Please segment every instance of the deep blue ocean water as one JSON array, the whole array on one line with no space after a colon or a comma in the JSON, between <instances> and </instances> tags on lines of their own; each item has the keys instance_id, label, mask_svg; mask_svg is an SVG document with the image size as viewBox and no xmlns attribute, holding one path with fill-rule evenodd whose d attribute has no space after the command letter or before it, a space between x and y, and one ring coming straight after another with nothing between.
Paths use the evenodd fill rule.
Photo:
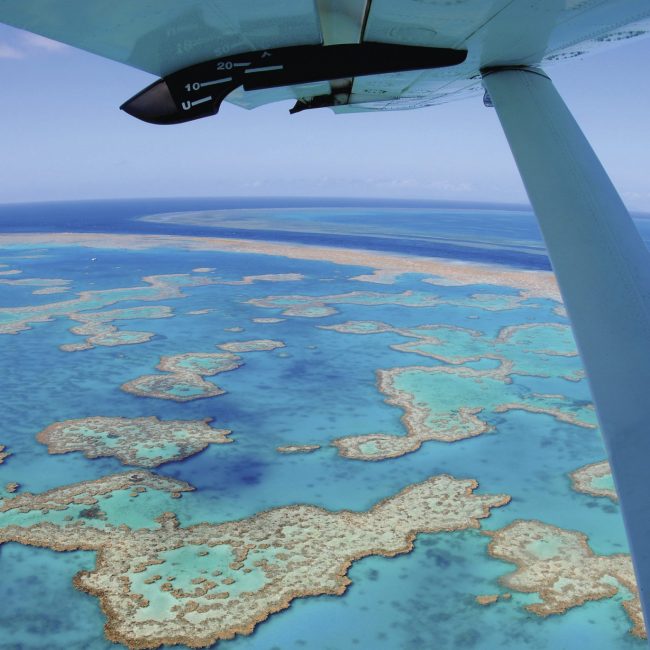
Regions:
<instances>
[{"instance_id":1,"label":"deep blue ocean water","mask_svg":"<svg viewBox=\"0 0 650 650\"><path fill-rule=\"evenodd\" d=\"M471 327L492 338L505 325L533 322L564 322L552 300L535 299L518 309L498 311L446 303L430 308L336 304L337 314L315 319L292 317L275 324L254 323L253 318L280 316L279 311L249 305L250 298L289 294L320 296L356 291L425 292L452 301L478 293L516 295L513 289L479 285L455 287L429 285L417 274L404 275L393 285L369 284L349 279L371 269L261 255L165 249L137 251L25 245L0 250L0 263L24 271L19 277L70 279L71 292L58 295L32 295L33 287L0 285L0 307L43 304L66 299L78 291L138 286L145 274L190 273L196 267L215 267L213 276L232 281L251 274L302 273L306 278L298 282L185 287L186 297L143 304L171 306L174 318L117 323L121 329L152 331L155 338L144 344L63 353L57 346L82 340L68 331L74 323L62 317L14 335L1 335L3 417L0 440L12 454L0 468L0 485L17 480L25 491L36 492L121 471L125 468L113 458L88 460L79 453L50 456L34 435L51 422L94 415L175 419L214 418L214 426L233 430L234 445L213 445L198 455L162 466L156 472L190 482L198 489L178 502L182 525L247 517L264 509L295 503L308 503L331 509L364 510L408 485L439 473L478 479L482 493L511 493L513 502L482 522L483 529L498 529L516 519L536 519L588 534L594 552L609 554L627 551L619 508L610 501L572 492L567 472L606 457L599 432L561 423L549 416L517 411L486 416L494 431L455 443L427 442L418 452L376 463L344 460L327 444L336 437L380 431L403 435L402 411L385 403L374 382L377 368L438 364L435 360L389 348L407 340L393 333L364 336L342 334L316 327L352 320L379 320L401 328L434 323ZM486 556L488 538L473 530L418 537L413 553L394 558L368 558L355 563L350 572L352 584L345 596L300 599L256 628L254 634L217 644L225 650L481 649L644 648L644 643L628 635L629 621L616 599L592 603L544 620L522 609L536 597L515 593L512 599L485 608L474 603L475 595L502 592L497 580L513 567ZM326 206L336 243L322 240L313 223L316 206L285 204L263 214L267 222L282 221L275 240L320 243L506 263L526 268L546 268L539 235L526 211L456 206ZM72 588L73 574L93 566L94 553L61 553L11 544L0 547L0 649L112 648L101 633L104 620L96 599ZM136 216L171 211L242 207L238 202L179 201L31 205L0 207L0 227L4 232L67 231L225 235L216 228L193 229L131 220ZM122 383L153 371L161 355L217 351L215 344L257 338L281 339L287 348L244 354L244 367L213 378L227 393L215 398L182 403L133 396L119 390ZM579 404L590 398L586 382L516 376L510 390L562 394ZM323 449L308 455L278 455L279 444L323 444ZM424 236L424 246L407 249L415 234ZM300 233L287 230L289 222L302 224ZM246 206L260 220L260 204ZM372 248L368 239L383 241L384 249ZM402 236L389 237L386 232L404 227ZM187 312L207 308L210 313L194 317ZM129 300L108 308L140 305ZM257 232L249 227L241 229L249 239ZM439 241L454 238L453 250ZM240 334L224 331L233 327L245 328Z\"/></svg>"}]
</instances>

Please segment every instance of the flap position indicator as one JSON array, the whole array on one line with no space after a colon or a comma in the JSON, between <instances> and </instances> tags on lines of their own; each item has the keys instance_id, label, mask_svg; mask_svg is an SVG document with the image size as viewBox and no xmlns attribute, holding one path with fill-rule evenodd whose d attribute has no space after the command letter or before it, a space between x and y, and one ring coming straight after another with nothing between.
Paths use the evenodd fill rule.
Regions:
<instances>
[{"instance_id":1,"label":"flap position indicator","mask_svg":"<svg viewBox=\"0 0 650 650\"><path fill-rule=\"evenodd\" d=\"M172 124L186 122L216 114L223 100L235 89L241 86L245 91L288 86L304 83L350 78L359 76L452 66L464 62L468 51L449 49L366 42L357 44L295 46L238 54L197 64L169 75L155 82L124 103L120 108L136 118L155 124ZM336 104L335 95L322 95L307 102L301 101L294 111Z\"/></svg>"}]
</instances>

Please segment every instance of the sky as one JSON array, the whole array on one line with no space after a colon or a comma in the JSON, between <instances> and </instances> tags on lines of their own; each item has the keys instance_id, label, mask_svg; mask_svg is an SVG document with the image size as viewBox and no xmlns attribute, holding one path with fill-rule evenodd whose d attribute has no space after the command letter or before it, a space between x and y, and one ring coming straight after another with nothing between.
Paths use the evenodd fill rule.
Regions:
<instances>
[{"instance_id":1,"label":"sky","mask_svg":"<svg viewBox=\"0 0 650 650\"><path fill-rule=\"evenodd\" d=\"M362 197L527 203L526 194L494 110L485 108L480 97L413 111L336 115L326 108L288 115L292 102L281 102L249 111L224 103L217 117L169 127L145 124L118 110L120 104L156 79L142 71L0 24L0 203L80 199L181 196L263 196ZM646 68L650 57L650 37L549 68L548 72L631 210L650 212L650 78Z\"/></svg>"}]
</instances>

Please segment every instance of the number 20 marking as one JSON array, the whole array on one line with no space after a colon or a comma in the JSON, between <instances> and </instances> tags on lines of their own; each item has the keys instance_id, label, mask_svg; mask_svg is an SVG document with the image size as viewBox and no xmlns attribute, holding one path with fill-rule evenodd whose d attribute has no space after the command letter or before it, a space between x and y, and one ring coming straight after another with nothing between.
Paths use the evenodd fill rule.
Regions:
<instances>
[{"instance_id":1,"label":"number 20 marking","mask_svg":"<svg viewBox=\"0 0 650 650\"><path fill-rule=\"evenodd\" d=\"M231 70L233 67L233 63L230 61L222 61L217 63L217 70Z\"/></svg>"}]
</instances>

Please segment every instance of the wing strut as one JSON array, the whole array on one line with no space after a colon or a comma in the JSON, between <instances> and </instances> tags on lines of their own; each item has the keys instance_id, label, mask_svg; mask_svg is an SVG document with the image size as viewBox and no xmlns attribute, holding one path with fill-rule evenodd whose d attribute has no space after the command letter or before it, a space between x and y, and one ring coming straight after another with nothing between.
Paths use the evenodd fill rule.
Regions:
<instances>
[{"instance_id":1,"label":"wing strut","mask_svg":"<svg viewBox=\"0 0 650 650\"><path fill-rule=\"evenodd\" d=\"M588 377L607 449L632 553L645 619L650 619L650 255L618 194L594 152L550 80L542 70L522 67L483 69L483 83L499 117L542 231Z\"/></svg>"}]
</instances>

